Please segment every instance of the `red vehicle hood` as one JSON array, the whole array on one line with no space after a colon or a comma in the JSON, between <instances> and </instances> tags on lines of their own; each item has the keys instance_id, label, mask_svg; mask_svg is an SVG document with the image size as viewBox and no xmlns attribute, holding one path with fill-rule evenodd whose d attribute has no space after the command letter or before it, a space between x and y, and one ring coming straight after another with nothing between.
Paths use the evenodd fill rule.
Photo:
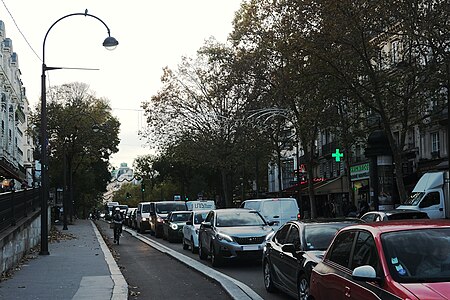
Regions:
<instances>
[{"instance_id":1,"label":"red vehicle hood","mask_svg":"<svg viewBox=\"0 0 450 300\"><path fill-rule=\"evenodd\" d=\"M449 282L436 282L432 283L412 283L402 284L405 288L415 295L418 299L437 300L450 299L450 286Z\"/></svg>"}]
</instances>

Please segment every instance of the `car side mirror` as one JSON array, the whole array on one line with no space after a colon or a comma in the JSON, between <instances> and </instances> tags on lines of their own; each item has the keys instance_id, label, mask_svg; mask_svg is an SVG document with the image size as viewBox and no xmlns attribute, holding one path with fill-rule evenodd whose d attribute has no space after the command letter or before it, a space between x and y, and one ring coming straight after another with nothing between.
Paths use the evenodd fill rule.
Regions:
<instances>
[{"instance_id":1,"label":"car side mirror","mask_svg":"<svg viewBox=\"0 0 450 300\"><path fill-rule=\"evenodd\" d=\"M353 279L360 281L380 281L380 277L377 277L375 269L371 266L369 265L365 265L358 267L353 270L352 275Z\"/></svg>"},{"instance_id":2,"label":"car side mirror","mask_svg":"<svg viewBox=\"0 0 450 300\"><path fill-rule=\"evenodd\" d=\"M187 220L186 225L193 225L193 222L192 221L188 221Z\"/></svg>"},{"instance_id":3,"label":"car side mirror","mask_svg":"<svg viewBox=\"0 0 450 300\"><path fill-rule=\"evenodd\" d=\"M201 226L205 228L211 228L212 226L211 222L207 222L206 221L202 222Z\"/></svg>"},{"instance_id":4,"label":"car side mirror","mask_svg":"<svg viewBox=\"0 0 450 300\"><path fill-rule=\"evenodd\" d=\"M269 226L273 226L278 224L280 222L276 221L271 221L267 223Z\"/></svg>"}]
</instances>

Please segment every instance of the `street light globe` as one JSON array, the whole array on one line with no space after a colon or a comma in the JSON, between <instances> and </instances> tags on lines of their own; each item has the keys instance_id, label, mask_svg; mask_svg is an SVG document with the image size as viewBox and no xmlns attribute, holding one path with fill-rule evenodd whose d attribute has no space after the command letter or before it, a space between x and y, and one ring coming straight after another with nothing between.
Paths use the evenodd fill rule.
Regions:
<instances>
[{"instance_id":1,"label":"street light globe","mask_svg":"<svg viewBox=\"0 0 450 300\"><path fill-rule=\"evenodd\" d=\"M103 45L106 49L111 51L115 49L119 43L114 37L109 36L104 40Z\"/></svg>"}]
</instances>

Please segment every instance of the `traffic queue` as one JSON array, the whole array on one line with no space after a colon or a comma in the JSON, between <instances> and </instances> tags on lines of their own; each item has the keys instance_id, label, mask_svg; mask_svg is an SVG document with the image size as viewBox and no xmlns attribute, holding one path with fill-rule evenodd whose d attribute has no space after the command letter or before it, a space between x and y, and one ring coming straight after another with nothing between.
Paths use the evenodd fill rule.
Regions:
<instances>
[{"instance_id":1,"label":"traffic queue","mask_svg":"<svg viewBox=\"0 0 450 300\"><path fill-rule=\"evenodd\" d=\"M431 220L423 212L401 209L386 211L370 211L358 217L302 219L295 198L247 199L239 208L217 209L212 200L192 201L188 204L178 201L143 202L136 208L128 208L124 224L142 233L148 232L155 237L164 239L172 243L182 243L182 248L198 255L199 260L209 260L212 267L219 268L232 260L252 260L261 262L264 287L268 293L279 291L296 299L307 299L311 300L344 298L355 299L450 299L450 220Z\"/></svg>"}]
</instances>

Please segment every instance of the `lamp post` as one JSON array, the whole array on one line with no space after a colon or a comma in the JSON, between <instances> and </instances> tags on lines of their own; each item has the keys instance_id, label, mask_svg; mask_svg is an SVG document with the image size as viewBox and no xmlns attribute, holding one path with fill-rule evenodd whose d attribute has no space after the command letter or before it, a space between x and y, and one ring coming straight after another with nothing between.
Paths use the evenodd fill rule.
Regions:
<instances>
[{"instance_id":1,"label":"lamp post","mask_svg":"<svg viewBox=\"0 0 450 300\"><path fill-rule=\"evenodd\" d=\"M45 35L42 48L42 64L41 87L41 126L40 130L41 140L41 240L40 255L49 255L48 246L48 173L47 175L48 162L47 145L48 141L47 122L46 99L46 77L45 72L50 70L63 69L62 67L48 67L45 63L45 46L48 34L51 30L59 21L72 16L82 16L95 18L105 26L107 30L108 36L103 42L103 46L109 50L113 50L118 45L118 41L110 35L110 31L107 25L99 18L93 15L89 14L87 10L83 13L75 13L66 15L58 19L50 26Z\"/></svg>"}]
</instances>

